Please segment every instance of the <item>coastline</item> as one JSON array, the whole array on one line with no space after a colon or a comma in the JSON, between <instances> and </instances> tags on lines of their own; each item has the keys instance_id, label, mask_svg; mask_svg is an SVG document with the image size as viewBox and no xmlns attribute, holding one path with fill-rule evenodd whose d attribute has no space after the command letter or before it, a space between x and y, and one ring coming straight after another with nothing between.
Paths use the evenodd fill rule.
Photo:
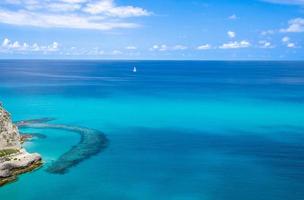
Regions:
<instances>
[{"instance_id":1,"label":"coastline","mask_svg":"<svg viewBox=\"0 0 304 200\"><path fill-rule=\"evenodd\" d=\"M21 144L25 142L26 138L22 137L19 132L18 127L12 122L10 114L3 108L0 103L0 187L12 182L16 181L19 175L25 173L35 170L42 166L43 162L41 156L37 153L29 153L23 148Z\"/></svg>"},{"instance_id":2,"label":"coastline","mask_svg":"<svg viewBox=\"0 0 304 200\"><path fill-rule=\"evenodd\" d=\"M30 172L34 171L42 167L43 163L41 159L39 160L38 160L25 167L21 167L12 169L12 172L10 176L5 178L0 178L0 187L13 182L17 181L19 175Z\"/></svg>"},{"instance_id":3,"label":"coastline","mask_svg":"<svg viewBox=\"0 0 304 200\"><path fill-rule=\"evenodd\" d=\"M67 173L69 169L77 165L81 162L99 153L108 146L108 140L104 134L98 130L82 127L60 124L51 124L46 123L55 119L52 118L45 118L30 120L25 120L17 122L14 125L11 120L10 115L4 108L0 107L1 111L0 120L1 129L0 134L0 157L0 187L12 182L16 181L19 175L39 169L43 164L41 156L36 153L28 153L21 145L34 137L46 138L46 136L39 134L24 133L20 135L19 129L28 127L35 128L56 129L60 129L76 133L80 135L80 139L79 143L75 145L68 151L63 154L55 161L48 166L47 172L57 174L63 174ZM14 147L11 145L9 141L4 141L8 138L13 138Z\"/></svg>"},{"instance_id":4,"label":"coastline","mask_svg":"<svg viewBox=\"0 0 304 200\"><path fill-rule=\"evenodd\" d=\"M44 164L40 155L36 153L31 154L25 151L27 150L23 149L22 149L15 153L3 156L0 159L0 187L12 182L16 181L19 175L29 172L33 171L39 168Z\"/></svg>"}]
</instances>

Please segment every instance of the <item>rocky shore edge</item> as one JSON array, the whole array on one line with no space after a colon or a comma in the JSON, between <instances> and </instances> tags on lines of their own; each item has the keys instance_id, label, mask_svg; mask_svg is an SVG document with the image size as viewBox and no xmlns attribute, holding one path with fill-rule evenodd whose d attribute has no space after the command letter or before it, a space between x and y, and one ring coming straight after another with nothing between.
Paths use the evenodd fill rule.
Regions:
<instances>
[{"instance_id":1,"label":"rocky shore edge","mask_svg":"<svg viewBox=\"0 0 304 200\"><path fill-rule=\"evenodd\" d=\"M42 166L42 160L40 155L36 153L28 153L21 145L22 141L26 139L21 137L17 126L12 122L10 114L4 109L0 102L0 187L11 182L15 181L19 175L37 169Z\"/></svg>"},{"instance_id":2,"label":"rocky shore edge","mask_svg":"<svg viewBox=\"0 0 304 200\"><path fill-rule=\"evenodd\" d=\"M3 157L0 160L0 186L4 186L4 185L17 180L18 175L29 172L33 171L41 167L43 163L40 155L36 153L32 154L31 154L27 152L23 149L22 148L19 152Z\"/></svg>"},{"instance_id":3,"label":"rocky shore edge","mask_svg":"<svg viewBox=\"0 0 304 200\"><path fill-rule=\"evenodd\" d=\"M50 129L57 129L79 134L80 136L80 141L56 160L48 164L46 171L55 174L64 174L68 172L70 168L71 168L99 153L107 147L109 142L105 134L97 130L89 128L70 125L47 123L55 119L53 118L44 118L29 120L24 120L12 123L9 113L0 105L0 187L17 179L18 175L35 170L41 167L43 163L40 155L36 153L28 153L22 146L23 143L34 138L46 138L45 135L37 133L26 133L20 134L19 129L25 128Z\"/></svg>"}]
</instances>

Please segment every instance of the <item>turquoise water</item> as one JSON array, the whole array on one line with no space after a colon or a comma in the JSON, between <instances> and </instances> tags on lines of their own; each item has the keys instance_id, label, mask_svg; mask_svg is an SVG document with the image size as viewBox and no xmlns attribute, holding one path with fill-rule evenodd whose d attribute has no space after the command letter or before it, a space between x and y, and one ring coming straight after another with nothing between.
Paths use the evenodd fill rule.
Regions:
<instances>
[{"instance_id":1,"label":"turquoise water","mask_svg":"<svg viewBox=\"0 0 304 200\"><path fill-rule=\"evenodd\" d=\"M159 199L190 200L250 200L263 199L272 200L303 199L304 175L304 62L204 62L144 61L0 61L0 98L15 120L31 119L45 117L55 117L54 123L82 126L97 129L105 133L109 141L108 147L99 154L70 169L68 173L63 175L54 175L45 171L46 166L56 159L79 141L79 135L60 130L42 129L26 129L21 131L45 134L47 138L34 140L24 145L29 151L42 153L45 163L45 167L34 172L22 175L19 180L0 189L0 199L21 200L51 199L78 200L88 199L151 200ZM137 67L138 73L132 73L133 66Z\"/></svg>"}]
</instances>

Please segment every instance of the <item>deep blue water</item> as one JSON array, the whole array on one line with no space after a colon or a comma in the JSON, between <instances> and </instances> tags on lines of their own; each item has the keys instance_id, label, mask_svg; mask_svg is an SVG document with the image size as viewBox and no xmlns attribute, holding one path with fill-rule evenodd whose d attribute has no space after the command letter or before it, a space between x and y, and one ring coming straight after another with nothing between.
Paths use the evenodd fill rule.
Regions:
<instances>
[{"instance_id":1,"label":"deep blue water","mask_svg":"<svg viewBox=\"0 0 304 200\"><path fill-rule=\"evenodd\" d=\"M25 144L28 151L41 153L45 162L45 167L35 172L22 175L18 181L0 189L0 199L21 200L54 200L93 200L97 199L122 200L244 200L304 200L304 62L207 62L185 61L23 61L1 60L0 65L0 99L16 120L50 117L56 118L56 123L89 127L99 130L106 134L109 140L109 146L101 153L73 168L66 175L56 175L46 172L45 168L53 161L79 141L78 135L59 130L29 129L25 131L44 134L47 138L34 140ZM138 73L132 73L133 66L137 67Z\"/></svg>"}]
</instances>

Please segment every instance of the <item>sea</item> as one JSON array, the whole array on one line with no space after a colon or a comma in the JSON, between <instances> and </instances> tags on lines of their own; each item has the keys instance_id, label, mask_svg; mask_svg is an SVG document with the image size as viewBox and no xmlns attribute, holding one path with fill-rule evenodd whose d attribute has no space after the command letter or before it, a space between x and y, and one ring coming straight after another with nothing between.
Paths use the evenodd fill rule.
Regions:
<instances>
[{"instance_id":1,"label":"sea","mask_svg":"<svg viewBox=\"0 0 304 200\"><path fill-rule=\"evenodd\" d=\"M46 170L48 166L80 141L80 135L65 130L36 128L20 129L23 133L41 134L45 136L34 138L23 145L30 152L37 152L42 155L44 163L43 167L35 171L21 175L17 181L0 188L0 200L171 200L304 200L304 62L298 61L154 61L42 60L0 60L0 101L11 114L14 121L44 118L55 118L50 123L91 128L104 134L108 140L108 145L96 155L82 161L63 174L53 174ZM138 72L132 72L135 66Z\"/></svg>"}]
</instances>

